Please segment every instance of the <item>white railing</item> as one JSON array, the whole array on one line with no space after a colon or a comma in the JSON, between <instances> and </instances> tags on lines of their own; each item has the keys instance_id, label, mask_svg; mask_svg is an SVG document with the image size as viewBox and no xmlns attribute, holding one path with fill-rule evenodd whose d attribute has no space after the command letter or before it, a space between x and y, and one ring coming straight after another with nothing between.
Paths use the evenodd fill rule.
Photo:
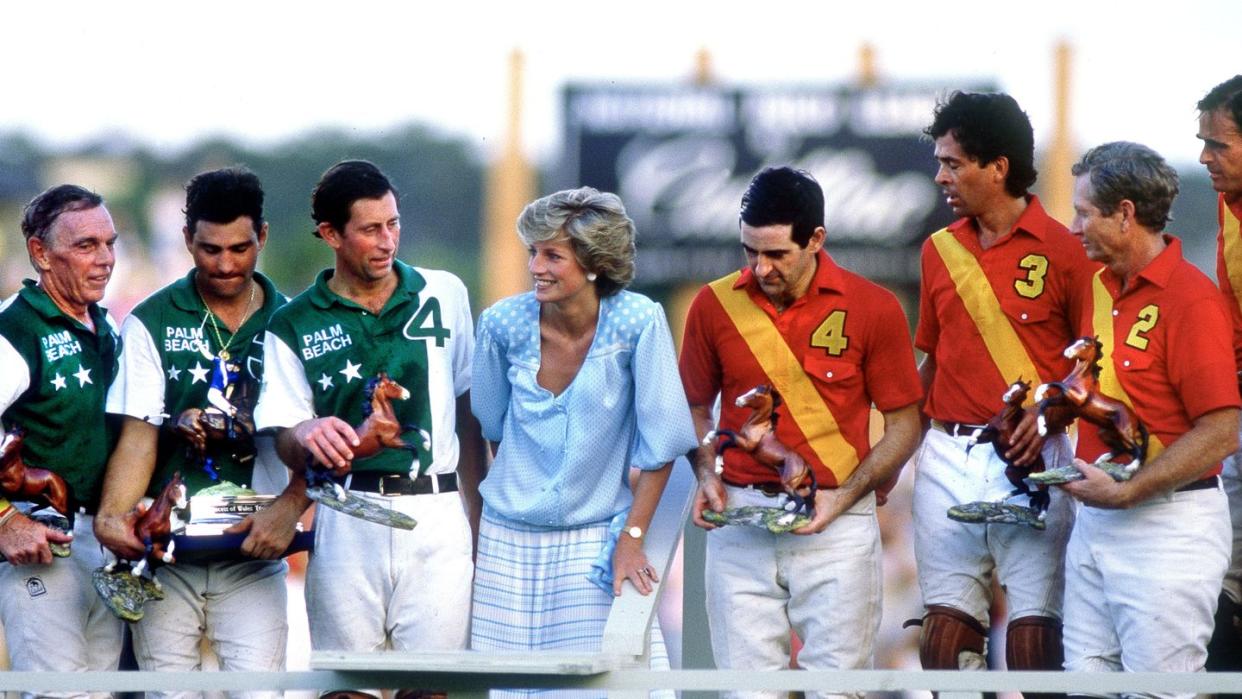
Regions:
<instances>
[{"instance_id":1,"label":"white railing","mask_svg":"<svg viewBox=\"0 0 1242 699\"><path fill-rule=\"evenodd\" d=\"M662 586L657 583L654 595L624 594L613 603L599 653L395 652L364 653L320 651L311 654L311 672L166 672L0 673L0 691L62 692L67 691L296 691L378 687L432 687L453 693L457 699L484 694L488 688L593 689L619 696L636 696L655 689L691 691L755 691L886 692L937 691L942 699L976 699L986 692L1027 692L1108 694L1131 693L1242 693L1242 673L1093 673L908 671L890 670L852 671L766 671L695 670L647 671L648 634ZM666 579L691 503L695 479L686 461L678 460L649 530L645 550Z\"/></svg>"}]
</instances>

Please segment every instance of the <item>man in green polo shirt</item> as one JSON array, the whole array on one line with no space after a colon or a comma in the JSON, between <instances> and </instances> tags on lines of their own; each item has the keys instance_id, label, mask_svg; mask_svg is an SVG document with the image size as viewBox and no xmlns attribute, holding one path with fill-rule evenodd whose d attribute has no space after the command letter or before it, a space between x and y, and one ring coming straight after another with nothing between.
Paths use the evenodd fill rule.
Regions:
<instances>
[{"instance_id":1,"label":"man in green polo shirt","mask_svg":"<svg viewBox=\"0 0 1242 699\"><path fill-rule=\"evenodd\" d=\"M120 371L108 395L107 412L124 416L119 442L110 460L95 531L101 543L122 558L135 561L144 554L143 544L133 535L134 507L144 494L154 497L178 471L191 497L204 488L229 483L265 494L280 494L273 504L224 532L248 534L234 559L196 563L182 561L159 571L166 599L146 605L143 618L133 625L135 654L141 670L201 670L200 641L208 639L225 670L266 671L284 670L287 633L285 565L279 558L293 537L296 521L306 506L304 481L291 482L268 437L250 438L251 426L243 426L256 403L263 370L262 334L272 313L287 301L268 279L254 270L269 229L263 218L264 193L258 177L243 169L229 168L199 174L187 183L184 239L195 265L185 277L157 291L136 306L123 325ZM232 439L209 439L199 419L205 411L237 411Z\"/></svg>"},{"instance_id":2,"label":"man in green polo shirt","mask_svg":"<svg viewBox=\"0 0 1242 699\"><path fill-rule=\"evenodd\" d=\"M317 649L374 650L388 648L407 650L464 648L467 638L472 570L471 530L463 503L476 523L480 505L477 488L485 446L468 404L473 331L466 289L459 279L448 272L411 267L396 259L401 229L395 190L385 175L369 162L345 161L330 168L322 177L311 199L317 234L335 253L335 268L322 271L312 286L273 315L265 341L265 374L255 420L259 428L277 429L280 455L294 471L304 470L309 458L347 477L345 487L358 496L412 516L419 524L413 531L394 530L326 508L317 508L315 549L308 566L306 589L312 646ZM382 370L410 391L410 398L392 402L399 422L411 429L404 436L417 450L383 449L373 456L355 458L366 384ZM428 433L429 448L420 440L418 430Z\"/></svg>"},{"instance_id":3,"label":"man in green polo shirt","mask_svg":"<svg viewBox=\"0 0 1242 699\"><path fill-rule=\"evenodd\" d=\"M0 549L10 564L0 563L0 614L14 671L116 670L120 653L122 626L98 600L91 582L91 572L104 561L91 529L114 432L104 414L104 398L116 371L119 340L112 320L99 305L112 272L117 234L101 196L75 185L59 185L40 194L25 207L21 228L39 281L25 280L23 288L0 307L0 412L5 430L24 429L23 459L29 466L49 469L63 478L69 489L73 519L72 552L70 558L53 560L47 543L65 543L71 538L51 531L5 504L0 516Z\"/></svg>"}]
</instances>

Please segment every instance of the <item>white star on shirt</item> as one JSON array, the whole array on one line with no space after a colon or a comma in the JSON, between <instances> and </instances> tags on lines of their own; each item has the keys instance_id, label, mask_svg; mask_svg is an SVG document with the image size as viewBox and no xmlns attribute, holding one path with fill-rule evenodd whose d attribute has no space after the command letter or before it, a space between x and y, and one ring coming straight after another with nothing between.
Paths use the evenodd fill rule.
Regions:
<instances>
[{"instance_id":1,"label":"white star on shirt","mask_svg":"<svg viewBox=\"0 0 1242 699\"><path fill-rule=\"evenodd\" d=\"M347 378L347 383L351 383L353 379L357 379L361 380L361 376L358 370L361 368L362 364L354 364L348 359L347 359L345 368L338 372Z\"/></svg>"},{"instance_id":2,"label":"white star on shirt","mask_svg":"<svg viewBox=\"0 0 1242 699\"><path fill-rule=\"evenodd\" d=\"M333 386L333 380L328 376L324 373L321 373L321 378L317 381L321 386L321 390L326 391Z\"/></svg>"},{"instance_id":3,"label":"white star on shirt","mask_svg":"<svg viewBox=\"0 0 1242 699\"><path fill-rule=\"evenodd\" d=\"M167 371L169 380L174 381L178 381L181 371L180 369L174 366L170 366L168 373Z\"/></svg>"},{"instance_id":4,"label":"white star on shirt","mask_svg":"<svg viewBox=\"0 0 1242 699\"><path fill-rule=\"evenodd\" d=\"M84 387L87 383L94 383L90 377L90 370L80 366L79 370L72 375L79 380L80 387Z\"/></svg>"},{"instance_id":5,"label":"white star on shirt","mask_svg":"<svg viewBox=\"0 0 1242 699\"><path fill-rule=\"evenodd\" d=\"M201 362L196 361L195 367L187 369L192 376L193 377L192 384L200 382L206 382L209 369L201 366Z\"/></svg>"},{"instance_id":6,"label":"white star on shirt","mask_svg":"<svg viewBox=\"0 0 1242 699\"><path fill-rule=\"evenodd\" d=\"M66 378L61 376L58 371L55 377L49 382L54 386L56 391L66 388Z\"/></svg>"}]
</instances>

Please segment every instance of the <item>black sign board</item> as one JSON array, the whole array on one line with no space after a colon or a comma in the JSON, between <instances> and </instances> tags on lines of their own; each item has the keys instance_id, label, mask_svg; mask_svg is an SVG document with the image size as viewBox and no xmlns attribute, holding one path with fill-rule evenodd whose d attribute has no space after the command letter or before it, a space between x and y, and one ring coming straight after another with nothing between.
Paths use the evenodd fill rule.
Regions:
<instances>
[{"instance_id":1,"label":"black sign board","mask_svg":"<svg viewBox=\"0 0 1242 699\"><path fill-rule=\"evenodd\" d=\"M918 281L918 245L930 233L953 219L932 179L936 170L931 144L921 137L942 87L890 87L867 89L836 87L741 88L573 84L563 92L566 167L560 171L562 186L588 185L620 194L639 231L638 284L649 286L711 280L744 264L738 240L738 205L748 181L762 166L788 164L810 171L824 188L829 251L840 264L878 282L907 283Z\"/></svg>"}]
</instances>

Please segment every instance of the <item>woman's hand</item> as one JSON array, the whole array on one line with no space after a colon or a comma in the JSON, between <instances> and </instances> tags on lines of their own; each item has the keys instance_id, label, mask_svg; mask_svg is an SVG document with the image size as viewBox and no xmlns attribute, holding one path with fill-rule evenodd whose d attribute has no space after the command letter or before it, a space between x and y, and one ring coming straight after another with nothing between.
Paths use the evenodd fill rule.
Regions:
<instances>
[{"instance_id":1,"label":"woman's hand","mask_svg":"<svg viewBox=\"0 0 1242 699\"><path fill-rule=\"evenodd\" d=\"M628 578L638 591L645 596L650 594L654 588L653 584L659 581L655 567L651 565L642 549L642 541L622 532L619 537L613 554L614 596L621 596L623 581Z\"/></svg>"}]
</instances>

